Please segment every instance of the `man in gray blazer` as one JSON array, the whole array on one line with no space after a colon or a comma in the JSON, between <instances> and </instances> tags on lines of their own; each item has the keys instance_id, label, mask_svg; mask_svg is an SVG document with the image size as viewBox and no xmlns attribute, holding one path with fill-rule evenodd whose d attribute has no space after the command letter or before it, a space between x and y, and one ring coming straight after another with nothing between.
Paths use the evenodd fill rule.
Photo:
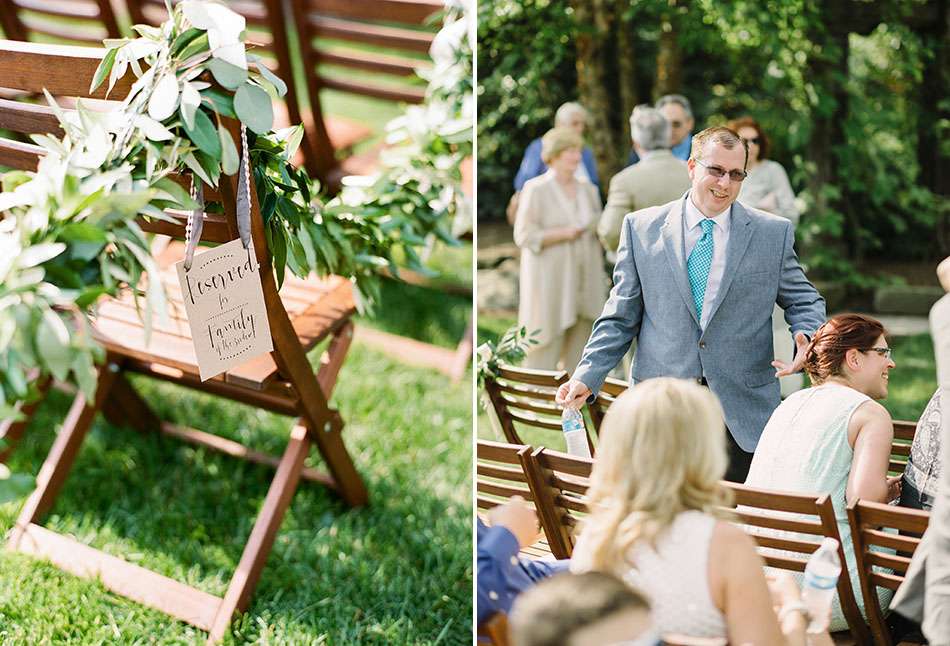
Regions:
<instances>
[{"instance_id":1,"label":"man in gray blazer","mask_svg":"<svg viewBox=\"0 0 950 646\"><path fill-rule=\"evenodd\" d=\"M824 300L806 278L793 249L794 235L790 221L734 202L745 174L747 151L737 134L726 128L716 126L695 135L688 165L691 186L684 198L629 214L624 219L613 280L614 286L571 380L558 389L557 403L576 407L591 399L634 339L638 344L631 383L662 376L694 379L710 388L719 398L725 413L730 459L727 479L743 483L761 432L780 400L779 377L799 371L804 361L804 347L826 316ZM790 366L773 359L771 316L774 303L782 307L799 351Z\"/></svg>"}]
</instances>

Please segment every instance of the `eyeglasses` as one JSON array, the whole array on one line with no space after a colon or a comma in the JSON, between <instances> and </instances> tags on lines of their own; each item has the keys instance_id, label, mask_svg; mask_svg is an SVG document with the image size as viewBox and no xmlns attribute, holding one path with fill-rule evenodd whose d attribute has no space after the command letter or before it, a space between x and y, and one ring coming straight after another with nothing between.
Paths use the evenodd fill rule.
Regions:
<instances>
[{"instance_id":1,"label":"eyeglasses","mask_svg":"<svg viewBox=\"0 0 950 646\"><path fill-rule=\"evenodd\" d=\"M752 138L740 138L742 142L746 144L747 145L752 144L759 145L760 143L760 139L759 137L756 137Z\"/></svg>"},{"instance_id":2,"label":"eyeglasses","mask_svg":"<svg viewBox=\"0 0 950 646\"><path fill-rule=\"evenodd\" d=\"M881 356L886 359L891 359L892 349L889 347L873 347L862 351L865 352L870 352L872 351L877 353Z\"/></svg>"},{"instance_id":3,"label":"eyeglasses","mask_svg":"<svg viewBox=\"0 0 950 646\"><path fill-rule=\"evenodd\" d=\"M731 181L738 182L742 182L747 177L747 173L745 171L735 170L728 171L718 166L710 166L703 162L699 159L695 159L695 162L706 168L709 174L717 178L721 178L728 173Z\"/></svg>"}]
</instances>

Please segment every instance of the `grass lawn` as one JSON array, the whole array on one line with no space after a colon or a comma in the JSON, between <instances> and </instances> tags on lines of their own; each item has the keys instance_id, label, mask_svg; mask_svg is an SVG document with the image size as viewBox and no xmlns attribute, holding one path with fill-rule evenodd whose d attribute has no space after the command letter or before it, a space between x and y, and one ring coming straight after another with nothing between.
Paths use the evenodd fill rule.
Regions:
<instances>
[{"instance_id":1,"label":"grass lawn","mask_svg":"<svg viewBox=\"0 0 950 646\"><path fill-rule=\"evenodd\" d=\"M470 380L454 385L437 373L407 367L356 343L344 365L333 399L347 423L343 436L372 496L369 508L350 511L322 487L303 481L285 518L248 613L236 621L226 644L469 644L472 632ZM46 526L216 595L223 594L267 489L273 471L162 437L146 437L112 426L98 418ZM204 643L205 633L108 592L98 582L79 579L29 557L0 552L0 644L73 644ZM217 433L262 450L279 453L284 445L290 419L140 377L134 382L162 417ZM56 391L45 402L10 464L14 472L36 473L71 400ZM20 503L0 505L0 533L11 527Z\"/></svg>"}]
</instances>

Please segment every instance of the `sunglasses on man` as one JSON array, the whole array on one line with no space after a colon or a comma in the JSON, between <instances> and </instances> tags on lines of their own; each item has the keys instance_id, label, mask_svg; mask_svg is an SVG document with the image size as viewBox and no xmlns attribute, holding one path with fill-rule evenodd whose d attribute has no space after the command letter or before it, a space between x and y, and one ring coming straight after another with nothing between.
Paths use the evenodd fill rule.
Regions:
<instances>
[{"instance_id":1,"label":"sunglasses on man","mask_svg":"<svg viewBox=\"0 0 950 646\"><path fill-rule=\"evenodd\" d=\"M721 178L728 173L731 181L738 182L742 182L747 177L747 173L745 171L735 170L727 171L721 167L708 165L701 160L696 159L695 162L706 168L709 174L717 178Z\"/></svg>"}]
</instances>

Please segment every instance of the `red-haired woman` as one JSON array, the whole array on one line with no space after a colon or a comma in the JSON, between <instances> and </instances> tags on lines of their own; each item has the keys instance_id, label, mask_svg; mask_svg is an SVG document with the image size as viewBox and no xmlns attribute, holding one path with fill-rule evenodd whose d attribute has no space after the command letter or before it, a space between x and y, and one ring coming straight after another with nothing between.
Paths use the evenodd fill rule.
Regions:
<instances>
[{"instance_id":1,"label":"red-haired woman","mask_svg":"<svg viewBox=\"0 0 950 646\"><path fill-rule=\"evenodd\" d=\"M859 604L863 609L846 510L847 504L857 499L885 503L900 497L900 475L888 479L887 470L893 432L892 420L886 409L876 401L888 395L888 371L895 367L882 324L876 320L856 313L834 316L818 330L808 348L804 367L814 385L790 396L776 409L766 426L756 450L746 482L749 486L804 493L827 493L831 496L850 575ZM836 598L829 631L848 628ZM882 604L886 607L891 592L885 591L887 595Z\"/></svg>"}]
</instances>

